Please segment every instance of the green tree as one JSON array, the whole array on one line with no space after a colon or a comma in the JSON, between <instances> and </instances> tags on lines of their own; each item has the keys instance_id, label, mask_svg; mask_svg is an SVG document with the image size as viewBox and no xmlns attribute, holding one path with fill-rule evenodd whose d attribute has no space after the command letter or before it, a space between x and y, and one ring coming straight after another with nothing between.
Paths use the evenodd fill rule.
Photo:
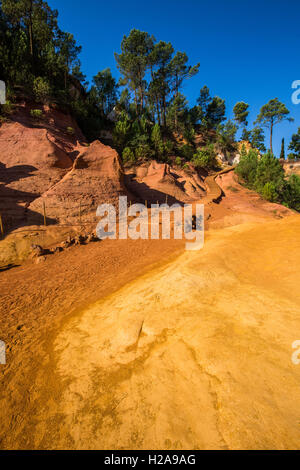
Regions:
<instances>
[{"instance_id":1,"label":"green tree","mask_svg":"<svg viewBox=\"0 0 300 470\"><path fill-rule=\"evenodd\" d=\"M42 78L43 77L37 77L34 81L33 86L33 90L36 101L42 103L47 103L51 94L51 89L49 84L47 80Z\"/></svg>"},{"instance_id":2,"label":"green tree","mask_svg":"<svg viewBox=\"0 0 300 470\"><path fill-rule=\"evenodd\" d=\"M134 98L136 107L136 111L138 115L142 114L144 107L144 103L146 92L146 87L147 83L145 79L145 75L151 64L150 55L154 46L154 37L145 32L133 28L128 36L124 36L121 45L121 54L115 53L115 57L118 67L123 78L122 84L127 85L127 84L134 93Z\"/></svg>"},{"instance_id":3,"label":"green tree","mask_svg":"<svg viewBox=\"0 0 300 470\"><path fill-rule=\"evenodd\" d=\"M248 124L247 117L248 119L249 111L248 109L250 105L244 102L237 102L233 109L234 117L234 119L237 123L238 125L242 125L246 127Z\"/></svg>"},{"instance_id":4,"label":"green tree","mask_svg":"<svg viewBox=\"0 0 300 470\"><path fill-rule=\"evenodd\" d=\"M250 143L251 135L251 131L248 130L244 127L242 131L241 137L241 141L249 141Z\"/></svg>"},{"instance_id":5,"label":"green tree","mask_svg":"<svg viewBox=\"0 0 300 470\"><path fill-rule=\"evenodd\" d=\"M277 194L275 185L272 181L265 183L265 184L262 189L261 193L263 198L271 202L274 202L278 200L278 194Z\"/></svg>"},{"instance_id":6,"label":"green tree","mask_svg":"<svg viewBox=\"0 0 300 470\"><path fill-rule=\"evenodd\" d=\"M188 103L185 96L179 92L175 97L170 104L168 108L167 119L168 128L174 131L184 133L188 122Z\"/></svg>"},{"instance_id":7,"label":"green tree","mask_svg":"<svg viewBox=\"0 0 300 470\"><path fill-rule=\"evenodd\" d=\"M260 124L264 127L270 128L270 150L273 154L273 146L272 142L273 136L273 130L274 126L284 120L288 120L290 123L294 120L288 117L289 111L285 105L278 100L277 98L271 100L261 108L260 112L254 124Z\"/></svg>"},{"instance_id":8,"label":"green tree","mask_svg":"<svg viewBox=\"0 0 300 470\"><path fill-rule=\"evenodd\" d=\"M249 141L251 144L253 148L257 149L262 152L265 152L266 150L265 143L264 145L265 138L263 130L259 127L254 127L250 132Z\"/></svg>"},{"instance_id":9,"label":"green tree","mask_svg":"<svg viewBox=\"0 0 300 470\"><path fill-rule=\"evenodd\" d=\"M251 149L247 152L244 144L241 151L240 161L235 170L238 176L244 180L247 185L252 188L254 185L256 177L256 173L258 165L258 155L256 151Z\"/></svg>"},{"instance_id":10,"label":"green tree","mask_svg":"<svg viewBox=\"0 0 300 470\"><path fill-rule=\"evenodd\" d=\"M278 159L269 151L265 154L261 158L258 163L256 174L255 185L256 189L261 193L266 183L272 182L274 185L277 192L280 193L284 186L284 171Z\"/></svg>"},{"instance_id":11,"label":"green tree","mask_svg":"<svg viewBox=\"0 0 300 470\"><path fill-rule=\"evenodd\" d=\"M170 65L174 51L173 46L169 43L162 41L155 44L149 55L150 61L151 79L148 91L148 98L155 108L158 122L159 124L163 123L166 128L166 122L167 104L168 96L171 90L170 86L171 73L171 69Z\"/></svg>"},{"instance_id":12,"label":"green tree","mask_svg":"<svg viewBox=\"0 0 300 470\"><path fill-rule=\"evenodd\" d=\"M293 151L292 152L291 157L288 158L299 159L300 157L300 128L299 126L297 133L293 134L291 140L289 147L289 150Z\"/></svg>"},{"instance_id":13,"label":"green tree","mask_svg":"<svg viewBox=\"0 0 300 470\"><path fill-rule=\"evenodd\" d=\"M164 151L164 147L162 138L160 126L157 122L153 127L151 135L151 140L153 144L155 151L156 155L159 157L161 157L163 155Z\"/></svg>"},{"instance_id":14,"label":"green tree","mask_svg":"<svg viewBox=\"0 0 300 470\"><path fill-rule=\"evenodd\" d=\"M68 77L70 73L72 68L78 64L78 56L81 51L81 46L77 46L76 41L73 34L61 31L58 31L58 37L57 42L59 49L59 57L61 64L61 66L64 71L64 87L66 91L68 82Z\"/></svg>"},{"instance_id":15,"label":"green tree","mask_svg":"<svg viewBox=\"0 0 300 470\"><path fill-rule=\"evenodd\" d=\"M225 124L219 124L218 129L218 133L221 137L222 138L222 142L226 145L228 145L232 144L235 140L236 134L238 129L234 122L232 120L228 120Z\"/></svg>"},{"instance_id":16,"label":"green tree","mask_svg":"<svg viewBox=\"0 0 300 470\"><path fill-rule=\"evenodd\" d=\"M187 65L188 57L186 53L181 52L177 52L173 58L170 63L171 79L171 89L173 92L174 101L178 96L179 92L184 80L192 77L198 73L200 65L200 63L196 64L195 66L191 66ZM177 112L175 106L175 111L174 120L175 128L177 131L177 121L178 117Z\"/></svg>"},{"instance_id":17,"label":"green tree","mask_svg":"<svg viewBox=\"0 0 300 470\"><path fill-rule=\"evenodd\" d=\"M133 163L135 161L135 157L133 152L129 147L125 147L122 153L122 159L124 163Z\"/></svg>"},{"instance_id":18,"label":"green tree","mask_svg":"<svg viewBox=\"0 0 300 470\"><path fill-rule=\"evenodd\" d=\"M99 71L97 75L93 77L93 82L96 89L97 97L97 101L99 102L99 106L102 113L106 116L110 113L116 104L118 99L118 86L114 77L112 76L110 68L106 68L105 70Z\"/></svg>"},{"instance_id":19,"label":"green tree","mask_svg":"<svg viewBox=\"0 0 300 470\"><path fill-rule=\"evenodd\" d=\"M200 91L200 95L197 101L199 109L199 117L201 121L201 124L204 129L215 129L226 119L225 116L226 107L225 106L225 101L218 97L211 98L208 87L204 86Z\"/></svg>"},{"instance_id":20,"label":"green tree","mask_svg":"<svg viewBox=\"0 0 300 470\"><path fill-rule=\"evenodd\" d=\"M283 195L284 203L289 207L294 209L298 211L300 211L300 177L297 175L291 175L286 185L286 187Z\"/></svg>"},{"instance_id":21,"label":"green tree","mask_svg":"<svg viewBox=\"0 0 300 470\"><path fill-rule=\"evenodd\" d=\"M197 152L193 155L192 162L196 168L200 168L211 169L217 167L216 155L215 153L213 144L209 144L205 149L197 149Z\"/></svg>"},{"instance_id":22,"label":"green tree","mask_svg":"<svg viewBox=\"0 0 300 470\"><path fill-rule=\"evenodd\" d=\"M116 123L113 133L113 139L114 143L120 152L121 151L125 148L127 142L129 141L131 128L131 124L127 115L126 112L122 112L120 118Z\"/></svg>"}]
</instances>

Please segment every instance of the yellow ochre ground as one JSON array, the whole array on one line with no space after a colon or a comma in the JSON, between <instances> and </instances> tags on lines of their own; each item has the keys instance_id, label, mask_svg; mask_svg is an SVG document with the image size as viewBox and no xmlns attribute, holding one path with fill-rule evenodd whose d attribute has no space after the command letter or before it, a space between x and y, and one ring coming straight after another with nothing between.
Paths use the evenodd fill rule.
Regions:
<instances>
[{"instance_id":1,"label":"yellow ochre ground","mask_svg":"<svg viewBox=\"0 0 300 470\"><path fill-rule=\"evenodd\" d=\"M283 219L230 227L207 232L204 248L197 252L184 252L174 259L129 282L118 290L71 315L55 328L39 353L39 361L24 361L24 370L19 374L15 388L1 389L0 415L6 424L0 436L0 448L69 449L300 449L300 366L292 362L292 343L300 338L300 291L299 287L300 261L300 217L296 215ZM14 409L13 418L8 426L9 417L5 410ZM27 391L22 402L22 387Z\"/></svg>"}]
</instances>

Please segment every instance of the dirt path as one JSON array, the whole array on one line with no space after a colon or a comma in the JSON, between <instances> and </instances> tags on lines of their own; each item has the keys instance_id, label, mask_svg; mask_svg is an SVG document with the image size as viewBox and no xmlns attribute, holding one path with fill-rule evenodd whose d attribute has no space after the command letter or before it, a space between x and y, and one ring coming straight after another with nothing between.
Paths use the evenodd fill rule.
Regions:
<instances>
[{"instance_id":1,"label":"dirt path","mask_svg":"<svg viewBox=\"0 0 300 470\"><path fill-rule=\"evenodd\" d=\"M208 232L204 249L198 252L182 252L183 246L181 241L110 241L71 248L37 265L28 264L1 274L1 302L0 333L8 348L8 365L0 369L0 448L71 449L155 449L300 448L300 367L291 363L292 342L296 340L300 329L300 302L297 273L300 261L299 216L284 219ZM153 263L158 264L150 272L146 272Z\"/></svg>"}]
</instances>

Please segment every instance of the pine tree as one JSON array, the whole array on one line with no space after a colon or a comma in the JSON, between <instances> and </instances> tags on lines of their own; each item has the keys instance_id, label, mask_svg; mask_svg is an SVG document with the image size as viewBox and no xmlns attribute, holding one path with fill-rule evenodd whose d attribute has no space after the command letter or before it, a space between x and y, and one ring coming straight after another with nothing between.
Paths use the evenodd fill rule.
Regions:
<instances>
[{"instance_id":1,"label":"pine tree","mask_svg":"<svg viewBox=\"0 0 300 470\"><path fill-rule=\"evenodd\" d=\"M285 140L286 139L282 138L281 149L280 155L280 159L286 160L285 159Z\"/></svg>"},{"instance_id":2,"label":"pine tree","mask_svg":"<svg viewBox=\"0 0 300 470\"><path fill-rule=\"evenodd\" d=\"M273 154L273 146L272 142L273 136L273 129L275 125L285 120L292 122L293 118L288 118L289 111L285 105L278 100L277 98L271 100L265 105L261 108L260 113L256 119L255 124L260 124L264 127L270 128L270 150Z\"/></svg>"}]
</instances>

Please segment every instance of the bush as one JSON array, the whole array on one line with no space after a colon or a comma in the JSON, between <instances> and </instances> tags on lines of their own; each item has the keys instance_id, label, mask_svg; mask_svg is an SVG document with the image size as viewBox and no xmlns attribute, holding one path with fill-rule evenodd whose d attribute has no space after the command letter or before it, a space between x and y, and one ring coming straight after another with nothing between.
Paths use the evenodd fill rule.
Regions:
<instances>
[{"instance_id":1,"label":"bush","mask_svg":"<svg viewBox=\"0 0 300 470\"><path fill-rule=\"evenodd\" d=\"M300 211L300 177L297 175L291 175L289 178L288 182L286 183L285 190L283 196L284 201L285 205L298 211Z\"/></svg>"},{"instance_id":2,"label":"bush","mask_svg":"<svg viewBox=\"0 0 300 470\"><path fill-rule=\"evenodd\" d=\"M164 153L168 156L172 154L173 153L174 147L172 141L168 140L165 142L164 143Z\"/></svg>"},{"instance_id":3,"label":"bush","mask_svg":"<svg viewBox=\"0 0 300 470\"><path fill-rule=\"evenodd\" d=\"M283 191L284 183L284 171L278 159L270 152L267 152L259 161L257 167L255 181L255 188L258 192L262 193L264 187L267 183L272 182L275 187L277 192Z\"/></svg>"},{"instance_id":4,"label":"bush","mask_svg":"<svg viewBox=\"0 0 300 470\"><path fill-rule=\"evenodd\" d=\"M135 149L135 155L136 159L145 159L152 158L153 156L153 151L149 145L149 144L146 143L138 145Z\"/></svg>"},{"instance_id":5,"label":"bush","mask_svg":"<svg viewBox=\"0 0 300 470\"><path fill-rule=\"evenodd\" d=\"M236 174L245 181L248 186L252 188L254 184L256 177L256 172L258 164L258 155L256 151L251 149L247 154L244 144L242 147L240 161L235 170Z\"/></svg>"},{"instance_id":6,"label":"bush","mask_svg":"<svg viewBox=\"0 0 300 470\"><path fill-rule=\"evenodd\" d=\"M271 202L275 202L278 198L275 185L273 182L266 182L261 192L262 197L267 200Z\"/></svg>"},{"instance_id":7,"label":"bush","mask_svg":"<svg viewBox=\"0 0 300 470\"><path fill-rule=\"evenodd\" d=\"M68 134L73 136L75 133L75 132L74 128L70 127L67 127L66 131L67 133Z\"/></svg>"},{"instance_id":8,"label":"bush","mask_svg":"<svg viewBox=\"0 0 300 470\"><path fill-rule=\"evenodd\" d=\"M188 144L184 144L178 149L180 154L184 159L189 161L192 160L195 151L194 147Z\"/></svg>"},{"instance_id":9,"label":"bush","mask_svg":"<svg viewBox=\"0 0 300 470\"><path fill-rule=\"evenodd\" d=\"M217 166L217 163L213 145L210 145L203 150L198 149L196 153L193 156L193 157L192 161L196 168L199 167L207 169L211 169Z\"/></svg>"},{"instance_id":10,"label":"bush","mask_svg":"<svg viewBox=\"0 0 300 470\"><path fill-rule=\"evenodd\" d=\"M48 102L51 94L51 89L49 84L47 80L41 77L36 77L33 83L33 91L36 101L43 104Z\"/></svg>"},{"instance_id":11,"label":"bush","mask_svg":"<svg viewBox=\"0 0 300 470\"><path fill-rule=\"evenodd\" d=\"M30 112L31 117L35 119L35 120L39 120L41 119L43 114L41 110L37 109L32 109Z\"/></svg>"},{"instance_id":12,"label":"bush","mask_svg":"<svg viewBox=\"0 0 300 470\"><path fill-rule=\"evenodd\" d=\"M128 147L127 147L123 150L122 155L122 159L124 163L134 162L135 161L135 157L133 151Z\"/></svg>"},{"instance_id":13,"label":"bush","mask_svg":"<svg viewBox=\"0 0 300 470\"><path fill-rule=\"evenodd\" d=\"M12 103L8 100L6 100L5 105L4 103L1 107L0 105L1 111L1 113L5 115L10 114L12 111Z\"/></svg>"},{"instance_id":14,"label":"bush","mask_svg":"<svg viewBox=\"0 0 300 470\"><path fill-rule=\"evenodd\" d=\"M181 158L180 157L176 157L175 159L175 163L177 166L181 166Z\"/></svg>"}]
</instances>

